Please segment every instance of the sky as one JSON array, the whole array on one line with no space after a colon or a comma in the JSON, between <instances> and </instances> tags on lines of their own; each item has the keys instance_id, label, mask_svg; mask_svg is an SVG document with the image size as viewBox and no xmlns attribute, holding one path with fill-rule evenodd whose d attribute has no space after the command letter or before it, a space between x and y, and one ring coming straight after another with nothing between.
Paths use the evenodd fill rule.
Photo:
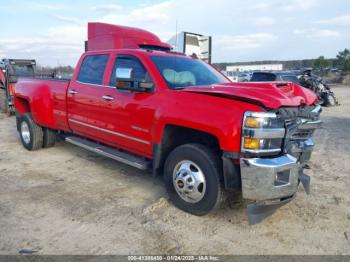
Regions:
<instances>
[{"instance_id":1,"label":"sky","mask_svg":"<svg viewBox=\"0 0 350 262\"><path fill-rule=\"evenodd\" d=\"M209 0L109 0L105 1L91 0L61 0L57 1L39 0L0 0L0 58L35 58L39 64L52 66L63 65L75 65L84 48L84 41L87 37L87 22L101 22L138 27L155 33L164 41L169 40L176 33L176 23L178 32L185 31L209 35L213 38L213 51L212 56L213 62L239 62L265 60L287 60L315 58L322 55L328 58L335 57L339 51L350 47L350 0L342 0Z\"/></svg>"}]
</instances>

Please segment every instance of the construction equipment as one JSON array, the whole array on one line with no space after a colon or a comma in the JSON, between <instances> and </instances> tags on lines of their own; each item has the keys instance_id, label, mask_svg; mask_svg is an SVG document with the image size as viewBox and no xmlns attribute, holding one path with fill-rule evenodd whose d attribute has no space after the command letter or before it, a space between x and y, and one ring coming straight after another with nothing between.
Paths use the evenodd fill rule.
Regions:
<instances>
[{"instance_id":1,"label":"construction equipment","mask_svg":"<svg viewBox=\"0 0 350 262\"><path fill-rule=\"evenodd\" d=\"M13 97L15 90L15 85L19 77L35 77L35 70L36 62L35 60L17 59L2 59L0 63L0 88L4 89L1 99L0 104L1 111L10 115L14 114L14 110Z\"/></svg>"}]
</instances>

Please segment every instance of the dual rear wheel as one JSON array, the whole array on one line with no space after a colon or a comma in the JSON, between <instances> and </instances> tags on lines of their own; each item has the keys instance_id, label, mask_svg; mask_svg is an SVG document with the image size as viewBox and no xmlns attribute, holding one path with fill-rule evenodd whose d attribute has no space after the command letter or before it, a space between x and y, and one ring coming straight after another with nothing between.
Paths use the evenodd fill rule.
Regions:
<instances>
[{"instance_id":1,"label":"dual rear wheel","mask_svg":"<svg viewBox=\"0 0 350 262\"><path fill-rule=\"evenodd\" d=\"M16 116L17 118L17 128L23 145L26 149L31 151L40 149L41 148L46 148L54 146L56 138L56 132L50 129L41 127L33 121L31 114L25 114L20 116Z\"/></svg>"}]
</instances>

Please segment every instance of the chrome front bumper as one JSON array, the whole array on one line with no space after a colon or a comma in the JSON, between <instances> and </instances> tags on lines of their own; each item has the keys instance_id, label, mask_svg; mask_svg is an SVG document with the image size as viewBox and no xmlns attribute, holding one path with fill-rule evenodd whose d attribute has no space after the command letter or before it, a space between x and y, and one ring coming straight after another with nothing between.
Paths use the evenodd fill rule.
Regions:
<instances>
[{"instance_id":1,"label":"chrome front bumper","mask_svg":"<svg viewBox=\"0 0 350 262\"><path fill-rule=\"evenodd\" d=\"M252 201L248 205L248 218L251 225L259 222L274 211L277 208L293 200L298 189L299 181L303 186L307 195L310 190L310 177L302 172L310 158L314 147L314 143L312 137L314 130L320 128L322 121L318 119L321 107L317 106L310 113L303 111L296 113L294 109L282 111L279 113L285 120L285 130L284 143L282 149L284 154L277 157L269 157L271 158L257 156L253 158L250 157L240 158L240 173L242 193L243 198ZM249 133L250 137L254 133Z\"/></svg>"},{"instance_id":2,"label":"chrome front bumper","mask_svg":"<svg viewBox=\"0 0 350 262\"><path fill-rule=\"evenodd\" d=\"M240 160L241 176L243 198L257 201L276 200L292 196L296 193L298 186L300 164L298 163L296 158L288 154L274 158L243 158Z\"/></svg>"},{"instance_id":3,"label":"chrome front bumper","mask_svg":"<svg viewBox=\"0 0 350 262\"><path fill-rule=\"evenodd\" d=\"M278 208L294 199L297 191L300 180L304 186L306 192L309 192L310 177L302 173L302 168L300 162L292 155L287 154L282 156L274 158L243 158L240 160L241 176L243 198L248 199L253 201L247 206L249 224L255 224L260 222L274 212Z\"/></svg>"}]
</instances>

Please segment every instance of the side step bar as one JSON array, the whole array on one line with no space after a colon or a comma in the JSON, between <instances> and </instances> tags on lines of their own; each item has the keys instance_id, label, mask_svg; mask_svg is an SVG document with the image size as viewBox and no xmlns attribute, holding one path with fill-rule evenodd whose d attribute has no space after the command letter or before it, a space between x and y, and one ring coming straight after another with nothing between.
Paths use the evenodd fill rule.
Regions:
<instances>
[{"instance_id":1,"label":"side step bar","mask_svg":"<svg viewBox=\"0 0 350 262\"><path fill-rule=\"evenodd\" d=\"M109 147L89 140L74 136L70 136L65 138L66 141L70 143L88 150L95 153L115 160L142 170L147 170L150 165L150 161L145 159L141 157L136 156L126 152L121 151L115 148Z\"/></svg>"}]
</instances>

